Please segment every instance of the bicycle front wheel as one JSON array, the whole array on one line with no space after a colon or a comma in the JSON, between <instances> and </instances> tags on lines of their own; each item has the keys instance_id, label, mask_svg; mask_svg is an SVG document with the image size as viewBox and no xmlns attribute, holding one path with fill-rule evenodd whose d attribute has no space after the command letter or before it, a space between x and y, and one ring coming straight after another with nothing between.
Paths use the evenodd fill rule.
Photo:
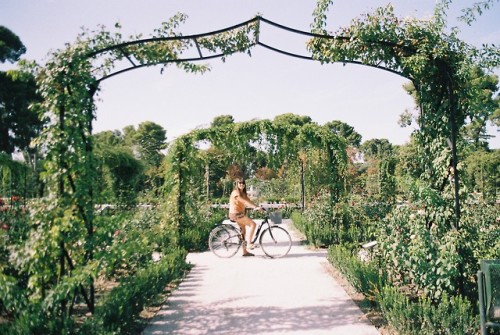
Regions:
<instances>
[{"instance_id":1,"label":"bicycle front wheel","mask_svg":"<svg viewBox=\"0 0 500 335\"><path fill-rule=\"evenodd\" d=\"M259 242L261 247L263 251L268 257L275 258L279 258L287 255L291 248L292 243L291 238L289 234L284 228L277 226L272 226L262 232Z\"/></svg>"},{"instance_id":2,"label":"bicycle front wheel","mask_svg":"<svg viewBox=\"0 0 500 335\"><path fill-rule=\"evenodd\" d=\"M235 255L239 249L241 244L239 231L231 225L225 224L217 227L212 230L209 236L209 247L212 252L217 256L223 258L227 258L231 257Z\"/></svg>"}]
</instances>

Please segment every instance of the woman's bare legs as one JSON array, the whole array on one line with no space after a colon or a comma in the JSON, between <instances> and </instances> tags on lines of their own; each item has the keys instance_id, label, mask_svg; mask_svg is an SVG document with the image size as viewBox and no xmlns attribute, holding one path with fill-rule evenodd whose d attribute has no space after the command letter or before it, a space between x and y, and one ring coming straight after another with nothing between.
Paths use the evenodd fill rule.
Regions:
<instances>
[{"instance_id":1,"label":"woman's bare legs","mask_svg":"<svg viewBox=\"0 0 500 335\"><path fill-rule=\"evenodd\" d=\"M246 227L250 227L249 238L249 243L251 243L255 231L256 225L256 223L251 219L247 216L243 216L243 217L237 219L237 222L241 230L244 241L246 241ZM246 245L246 243L244 243L242 250L244 255L248 253Z\"/></svg>"}]
</instances>

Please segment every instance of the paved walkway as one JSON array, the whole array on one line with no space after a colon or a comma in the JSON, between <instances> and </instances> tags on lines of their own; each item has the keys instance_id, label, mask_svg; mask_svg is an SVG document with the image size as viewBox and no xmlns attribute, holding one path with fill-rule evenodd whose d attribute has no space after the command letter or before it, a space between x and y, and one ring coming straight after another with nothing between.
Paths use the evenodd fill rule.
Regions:
<instances>
[{"instance_id":1,"label":"paved walkway","mask_svg":"<svg viewBox=\"0 0 500 335\"><path fill-rule=\"evenodd\" d=\"M346 293L329 274L325 251L312 251L301 245L299 236L294 233L287 220L283 220L283 224L292 234L294 244L287 257L279 259L266 259L260 249L255 250L256 257L241 257L241 250L231 259L221 259L209 252L188 254L188 259L194 266L186 278L172 294L143 333L144 335L163 334L195 335L208 334L304 334L319 335L323 334L374 335L380 333L369 322Z\"/></svg>"}]
</instances>

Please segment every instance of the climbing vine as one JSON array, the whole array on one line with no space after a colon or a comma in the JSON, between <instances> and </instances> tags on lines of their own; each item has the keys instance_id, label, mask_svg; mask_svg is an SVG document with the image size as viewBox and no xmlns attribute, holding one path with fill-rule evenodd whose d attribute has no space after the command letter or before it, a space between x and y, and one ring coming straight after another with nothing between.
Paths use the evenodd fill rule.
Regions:
<instances>
[{"instance_id":1,"label":"climbing vine","mask_svg":"<svg viewBox=\"0 0 500 335\"><path fill-rule=\"evenodd\" d=\"M58 320L72 313L74 300L78 297L83 298L90 312L95 312L94 281L102 266L99 259L94 259L95 237L94 210L95 168L92 137L92 123L95 117L94 97L99 94L99 81L117 72L122 62L128 60L140 67L161 64L167 65L175 64L187 72L202 73L209 70L209 65L178 61L183 53L193 45L193 40L178 41L170 38L181 35L176 29L187 19L186 15L178 14L157 28L147 42L140 35L124 38L117 23L114 34L102 26L96 31L84 30L72 44L67 44L64 49L52 52L49 60L43 68L33 63L24 63L24 70L35 74L43 101L34 106L42 118L49 122L35 143L45 152L46 158L42 178L48 196L32 207L32 228L25 241L12 251L11 260L14 267L28 278L26 297L41 313L58 316ZM195 43L211 52L221 52L226 56L236 52L248 52L253 43L250 31L257 31L254 23L227 32L201 38ZM179 193L187 192L188 180L179 180ZM177 167L181 175L188 157L177 157L180 163ZM178 202L176 208L184 208L186 203Z\"/></svg>"},{"instance_id":2,"label":"climbing vine","mask_svg":"<svg viewBox=\"0 0 500 335\"><path fill-rule=\"evenodd\" d=\"M354 61L371 66L384 68L408 78L415 88L419 112L419 130L413 134L417 147L417 154L411 158L417 161L421 174L411 188L419 191L411 193L409 201L413 209L396 209L383 224L382 247L386 257L387 271L409 278L426 278L425 282L411 282L415 287L426 295L437 298L445 291L462 293L469 278L465 276L466 256L471 252L463 241L465 231L460 232L460 199L464 200L466 195L460 191L460 176L462 172L457 149L461 141L459 130L465 125L467 116L472 114L478 89L472 80L479 64L496 67L500 64L497 49L478 50L458 38L456 29L446 32L445 10L450 2L444 1L438 4L433 19L421 20L410 18L402 19L395 16L391 5L354 19L350 25L329 36L326 31L327 10L332 0L319 0L312 29L318 35L309 41L308 46L316 59L323 63ZM406 228L412 238L410 242L392 231L399 232ZM425 223L407 219L415 217L425 218ZM384 229L393 230L385 236ZM385 163L384 171L390 167ZM420 271L426 275L414 274ZM419 209L415 215L415 208Z\"/></svg>"},{"instance_id":3,"label":"climbing vine","mask_svg":"<svg viewBox=\"0 0 500 335\"><path fill-rule=\"evenodd\" d=\"M419 155L420 159L429 159L424 177L431 182L438 183L445 172L439 167L431 168L433 160L442 155L448 156L446 168L451 160L451 152L446 140L452 138L452 133L464 124L471 97L471 88L468 80L473 68L472 60L465 51L472 48L458 39L454 33L447 36L444 32L444 23L440 20L432 20L400 19L394 15L393 9L390 5L352 21L351 25L335 33L336 38L314 38L308 44L315 58L324 63L341 62L347 60L358 60L364 64L388 68L410 79L417 89L420 112L419 123L420 129L416 136L426 153ZM313 30L325 34L326 16L317 13Z\"/></svg>"},{"instance_id":4,"label":"climbing vine","mask_svg":"<svg viewBox=\"0 0 500 335\"><path fill-rule=\"evenodd\" d=\"M94 259L94 194L95 168L92 137L92 123L95 117L94 99L99 93L99 84L104 79L124 71L120 66L128 61L135 68L157 65L167 66L175 64L187 72L203 73L210 70L209 65L184 61L181 55L193 46L220 55L222 59L236 52L249 53L258 40L259 20L252 20L231 30L193 39L175 39L183 35L177 29L187 19L187 15L179 14L164 23L147 40L141 35L123 37L117 24L114 33L102 26L98 31L83 31L74 42L52 53L47 65L25 64L25 70L35 73L43 101L34 106L47 125L35 144L45 151L46 159L42 178L48 196L33 207L31 229L24 242L12 250L11 261L17 272L23 274L27 282L26 302L47 315L61 317L71 314L73 301L82 296L90 312L94 312L94 281L102 265L99 259ZM452 174L457 175L456 145L449 148L446 139L455 139L459 128L464 124L473 91L469 79L473 66L470 47L458 39L454 33L444 35L444 22L439 19L433 21L403 20L396 18L390 6L364 16L332 36L326 36L326 11L332 0L320 0L314 17L313 30L317 35L307 44L313 55L321 64L355 60L367 65L389 69L411 79L418 93L420 130L416 135L422 153L418 156L424 166L422 178L435 188L450 176L450 161L453 168ZM254 121L193 132L177 140L169 155L169 175L166 179L165 189L169 195L166 206L173 209L164 221L181 229L178 238L181 242L183 229L195 215L188 208L196 208L198 189L202 179L203 155L197 147L199 141L206 141L223 152L228 152L232 161L244 160L251 152L265 157L270 167L277 167L299 157L303 164L308 150L320 150L327 156L330 200L335 203L341 195L346 158L344 141L322 127L308 124L304 126L277 124L267 121ZM0 283L12 282L2 274ZM489 63L495 62L495 58L488 58Z\"/></svg>"}]
</instances>

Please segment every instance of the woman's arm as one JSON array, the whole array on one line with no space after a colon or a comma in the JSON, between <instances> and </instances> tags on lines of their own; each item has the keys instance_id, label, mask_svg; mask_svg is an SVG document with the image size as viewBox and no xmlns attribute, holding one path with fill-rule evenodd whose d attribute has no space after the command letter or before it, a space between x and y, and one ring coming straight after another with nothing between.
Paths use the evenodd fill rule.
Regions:
<instances>
[{"instance_id":1,"label":"woman's arm","mask_svg":"<svg viewBox=\"0 0 500 335\"><path fill-rule=\"evenodd\" d=\"M241 198L244 202L246 207L247 207L251 208L255 210L255 209L260 208L259 206L255 204L248 198L244 199L246 198L241 197Z\"/></svg>"}]
</instances>

